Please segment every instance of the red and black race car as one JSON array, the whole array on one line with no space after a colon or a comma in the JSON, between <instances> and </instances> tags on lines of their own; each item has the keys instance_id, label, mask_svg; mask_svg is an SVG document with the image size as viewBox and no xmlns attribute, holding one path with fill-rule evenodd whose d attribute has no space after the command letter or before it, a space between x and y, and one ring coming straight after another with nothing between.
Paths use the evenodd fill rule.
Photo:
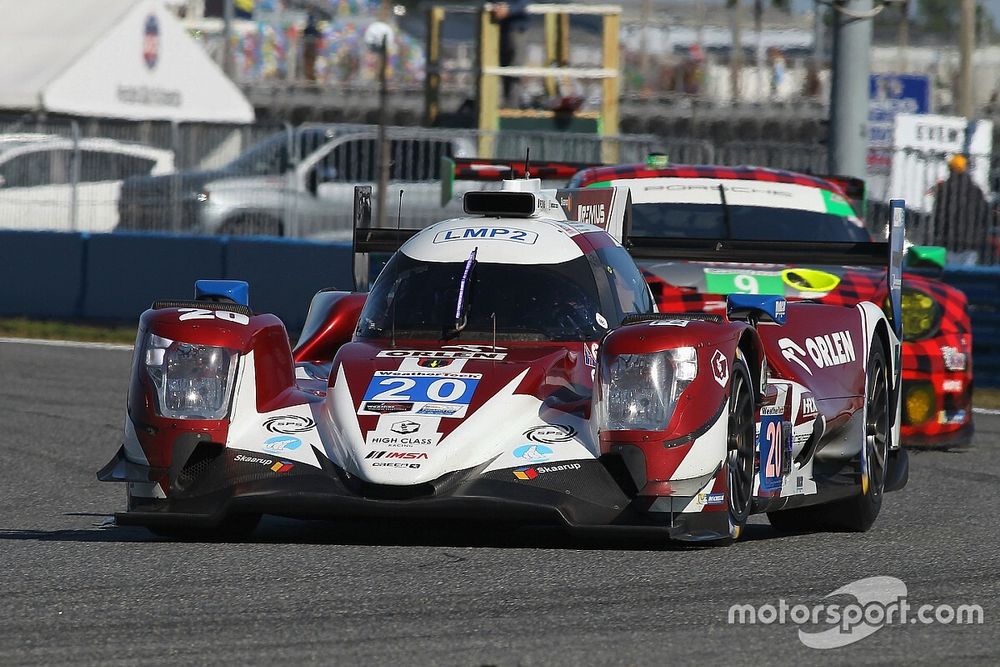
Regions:
<instances>
[{"instance_id":1,"label":"red and black race car","mask_svg":"<svg viewBox=\"0 0 1000 667\"><path fill-rule=\"evenodd\" d=\"M758 240L773 239L807 242L857 242L872 240L857 209L865 184L857 179L813 176L768 168L670 165L656 156L645 163L607 166L552 162L531 164L531 175L552 180L569 179L570 188L628 187L631 195L632 234L661 238ZM903 284L902 405L902 442L908 446L953 447L970 444L974 429L971 408L973 385L971 322L964 293L926 274L906 271ZM799 263L778 265L761 261L721 266L700 260L640 261L661 311L722 313L729 293L778 294L790 300L810 300L849 306L865 301L885 303L888 292L884 273L858 266L826 264L810 253ZM524 163L500 160L456 159L451 170L455 179L487 180L523 174ZM925 249L911 248L910 257L927 255ZM598 212L580 219L600 224Z\"/></svg>"}]
</instances>

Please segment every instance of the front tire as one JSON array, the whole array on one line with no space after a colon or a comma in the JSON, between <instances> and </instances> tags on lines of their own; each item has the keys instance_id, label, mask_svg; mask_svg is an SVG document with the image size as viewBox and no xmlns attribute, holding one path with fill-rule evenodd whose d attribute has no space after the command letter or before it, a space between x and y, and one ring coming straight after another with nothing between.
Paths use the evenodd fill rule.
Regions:
<instances>
[{"instance_id":1,"label":"front tire","mask_svg":"<svg viewBox=\"0 0 1000 667\"><path fill-rule=\"evenodd\" d=\"M826 504L767 513L772 527L783 532L804 532L812 530L838 530L852 532L866 532L873 526L881 508L886 478L886 467L891 436L888 377L888 368L885 351L877 338L870 349L866 371L865 405L864 412L865 426L863 446L861 456L861 493L846 499Z\"/></svg>"},{"instance_id":2,"label":"front tire","mask_svg":"<svg viewBox=\"0 0 1000 667\"><path fill-rule=\"evenodd\" d=\"M727 507L732 542L738 540L752 511L755 464L755 412L753 384L747 364L741 353L737 351L731 379L728 418L727 453L726 463L727 475Z\"/></svg>"}]
</instances>

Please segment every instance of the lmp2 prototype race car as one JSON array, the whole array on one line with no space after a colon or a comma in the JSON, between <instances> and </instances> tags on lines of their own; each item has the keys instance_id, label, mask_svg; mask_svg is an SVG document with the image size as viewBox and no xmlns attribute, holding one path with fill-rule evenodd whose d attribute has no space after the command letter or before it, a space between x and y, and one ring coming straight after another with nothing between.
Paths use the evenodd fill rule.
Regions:
<instances>
[{"instance_id":1,"label":"lmp2 prototype race car","mask_svg":"<svg viewBox=\"0 0 1000 667\"><path fill-rule=\"evenodd\" d=\"M628 189L541 191L538 179L508 180L501 191L465 193L465 216L418 230L370 229L370 188L356 194L355 256L380 251L394 252L368 292L322 291L313 300L302 336L293 350L278 318L250 310L246 282L198 281L195 301L158 301L140 317L122 446L97 477L127 484L127 510L116 515L118 524L139 524L161 533L220 535L253 528L262 513L306 518L391 517L554 524L582 531L634 531L682 540L727 543L739 538L750 514L766 512L779 530L870 529L888 492L906 485L907 453L899 447L899 352L903 209L898 207L891 243L690 242L637 236L629 229ZM635 257L709 256L720 262L814 252L821 263L882 265L893 288L888 304L831 305L733 293L723 314L658 312L631 251ZM577 220L594 211L599 199L606 230Z\"/></svg>"},{"instance_id":2,"label":"lmp2 prototype race car","mask_svg":"<svg viewBox=\"0 0 1000 667\"><path fill-rule=\"evenodd\" d=\"M859 214L864 206L864 181L841 177L820 177L766 168L668 164L662 156L653 155L646 163L596 166L579 163L551 162L533 165L533 172L552 180L569 180L569 188L628 187L631 193L633 234L699 239L783 240L805 242L856 242L872 240ZM971 443L974 430L972 407L973 378L971 321L964 293L929 275L927 258L944 249L910 247L907 257L916 270L904 272L902 352L902 413L901 436L903 445L941 448L965 446ZM776 265L751 259L741 265L679 259L639 261L661 311L724 313L727 295L737 293L777 294L792 300L812 300L848 306L865 301L883 304L889 295L884 272L870 267L821 263L809 252ZM524 173L520 162L469 158L450 159L443 172L456 180L491 180Z\"/></svg>"}]
</instances>

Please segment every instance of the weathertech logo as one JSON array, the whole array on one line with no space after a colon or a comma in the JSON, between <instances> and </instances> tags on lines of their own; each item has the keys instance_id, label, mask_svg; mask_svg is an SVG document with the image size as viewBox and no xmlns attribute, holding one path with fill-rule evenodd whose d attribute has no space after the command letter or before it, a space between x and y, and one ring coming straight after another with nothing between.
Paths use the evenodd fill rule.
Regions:
<instances>
[{"instance_id":1,"label":"weathertech logo","mask_svg":"<svg viewBox=\"0 0 1000 667\"><path fill-rule=\"evenodd\" d=\"M582 468L581 464L577 463L545 466L527 466L514 469L513 473L516 478L522 480L534 480L538 475L552 472L567 471L574 471Z\"/></svg>"}]
</instances>

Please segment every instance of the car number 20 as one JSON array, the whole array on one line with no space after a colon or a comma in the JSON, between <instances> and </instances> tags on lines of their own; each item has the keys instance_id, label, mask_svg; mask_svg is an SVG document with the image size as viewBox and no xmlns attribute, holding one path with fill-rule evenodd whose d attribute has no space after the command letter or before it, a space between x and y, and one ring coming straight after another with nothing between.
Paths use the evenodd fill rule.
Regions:
<instances>
[{"instance_id":1,"label":"car number 20","mask_svg":"<svg viewBox=\"0 0 1000 667\"><path fill-rule=\"evenodd\" d=\"M427 402L438 403L469 404L480 379L473 377L466 378L440 377L442 378L402 376L397 375L383 376L376 374L372 379L364 395L363 401L402 402Z\"/></svg>"}]
</instances>

